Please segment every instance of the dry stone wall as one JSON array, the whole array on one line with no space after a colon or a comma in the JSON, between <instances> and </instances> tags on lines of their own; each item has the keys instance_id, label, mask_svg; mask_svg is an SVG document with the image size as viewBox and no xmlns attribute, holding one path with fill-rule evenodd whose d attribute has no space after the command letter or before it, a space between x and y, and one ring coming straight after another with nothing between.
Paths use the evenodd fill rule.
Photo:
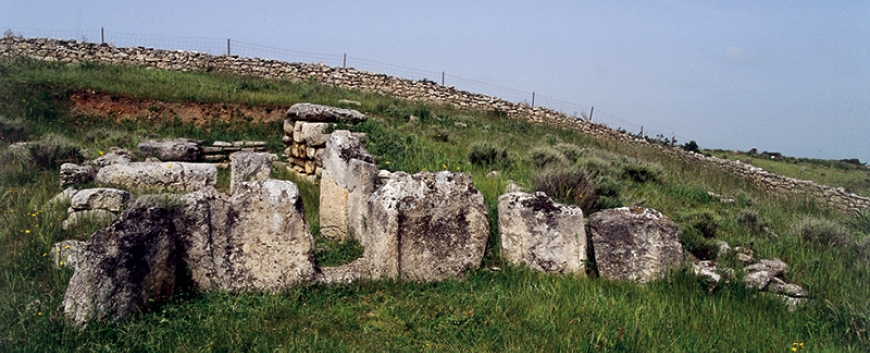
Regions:
<instances>
[{"instance_id":1,"label":"dry stone wall","mask_svg":"<svg viewBox=\"0 0 870 353\"><path fill-rule=\"evenodd\" d=\"M86 61L135 65L175 71L222 71L273 79L287 79L299 81L315 80L319 83L388 94L399 98L443 104L451 104L462 109L495 110L501 111L512 117L574 129L597 138L615 139L622 142L662 149L665 153L687 161L695 161L743 176L771 192L783 195L802 195L823 200L835 207L846 210L870 208L870 199L846 192L841 188L835 188L773 174L744 164L711 157L707 157L660 145L616 131L602 124L581 120L550 109L506 101L500 98L467 92L429 82L419 82L351 68L333 67L320 64L292 63L273 60L232 56L217 56L204 53L157 49L141 47L120 48L107 44L99 44L70 40L56 40L43 38L27 39L19 37L0 37L0 56L26 56L42 60L74 63ZM303 161L301 168L308 174L317 174L316 158L311 158L312 162ZM302 148L298 146L295 157L291 148L289 155L296 159L301 154ZM309 154L306 147L305 156Z\"/></svg>"}]
</instances>

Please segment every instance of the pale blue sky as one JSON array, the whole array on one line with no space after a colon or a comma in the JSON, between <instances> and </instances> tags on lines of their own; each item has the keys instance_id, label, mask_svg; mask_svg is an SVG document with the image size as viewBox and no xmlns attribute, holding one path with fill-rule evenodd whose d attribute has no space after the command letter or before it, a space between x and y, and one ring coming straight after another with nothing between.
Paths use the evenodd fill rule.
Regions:
<instances>
[{"instance_id":1,"label":"pale blue sky","mask_svg":"<svg viewBox=\"0 0 870 353\"><path fill-rule=\"evenodd\" d=\"M16 29L64 30L57 33L83 32L92 40L98 40L100 26L112 33L221 38L279 48L349 57L349 65L368 69L354 57L449 75L446 84L516 100L532 100L528 92L536 92L536 103L568 110L595 107L601 121L636 132L642 124L647 133L675 134L682 143L691 138L706 148L779 151L787 155L823 158L857 158L870 162L870 1L467 1L414 2L400 1L102 1L0 1L0 27ZM463 81L458 78L519 90L511 91ZM157 44L175 45L174 41L162 38Z\"/></svg>"}]
</instances>

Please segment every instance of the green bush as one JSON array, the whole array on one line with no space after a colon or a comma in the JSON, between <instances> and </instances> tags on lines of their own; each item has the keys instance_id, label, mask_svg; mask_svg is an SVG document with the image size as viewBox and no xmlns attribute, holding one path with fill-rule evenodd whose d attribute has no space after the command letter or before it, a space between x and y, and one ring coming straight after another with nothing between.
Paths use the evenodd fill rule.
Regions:
<instances>
[{"instance_id":1,"label":"green bush","mask_svg":"<svg viewBox=\"0 0 870 353\"><path fill-rule=\"evenodd\" d=\"M695 226L686 226L679 230L679 238L684 249L700 260L716 260L718 255L719 247L718 243L713 239L705 237Z\"/></svg>"},{"instance_id":2,"label":"green bush","mask_svg":"<svg viewBox=\"0 0 870 353\"><path fill-rule=\"evenodd\" d=\"M573 144L565 143L559 143L553 147L560 152L569 161L573 163L583 156L583 148Z\"/></svg>"},{"instance_id":3,"label":"green bush","mask_svg":"<svg viewBox=\"0 0 870 353\"><path fill-rule=\"evenodd\" d=\"M562 166L566 164L566 159L559 151L551 147L536 147L529 152L528 159L531 164L539 168L543 168L553 166Z\"/></svg>"},{"instance_id":4,"label":"green bush","mask_svg":"<svg viewBox=\"0 0 870 353\"><path fill-rule=\"evenodd\" d=\"M849 244L851 235L845 226L837 222L824 219L819 219L808 217L793 225L793 230L806 244L816 246L844 246Z\"/></svg>"},{"instance_id":5,"label":"green bush","mask_svg":"<svg viewBox=\"0 0 870 353\"><path fill-rule=\"evenodd\" d=\"M710 210L705 210L697 212L690 215L691 222L690 223L691 227L695 229L705 238L715 238L721 225L720 226L721 221L719 217Z\"/></svg>"},{"instance_id":6,"label":"green bush","mask_svg":"<svg viewBox=\"0 0 870 353\"><path fill-rule=\"evenodd\" d=\"M533 181L533 186L536 191L543 191L550 197L558 202L575 205L581 208L585 214L590 214L595 211L599 210L602 204L598 202L602 192L594 182L596 178L595 173L576 167L563 168L557 167L545 169L534 176ZM610 190L606 204L608 206L618 202L612 198L612 192Z\"/></svg>"},{"instance_id":7,"label":"green bush","mask_svg":"<svg viewBox=\"0 0 870 353\"><path fill-rule=\"evenodd\" d=\"M760 218L758 214L754 211L750 210L743 210L738 213L737 218L737 222L741 225L749 229L754 232L760 232L766 229L767 225L765 221Z\"/></svg>"},{"instance_id":8,"label":"green bush","mask_svg":"<svg viewBox=\"0 0 870 353\"><path fill-rule=\"evenodd\" d=\"M473 144L469 149L468 156L470 162L473 164L485 167L506 167L510 165L510 159L506 148L487 142Z\"/></svg>"}]
</instances>

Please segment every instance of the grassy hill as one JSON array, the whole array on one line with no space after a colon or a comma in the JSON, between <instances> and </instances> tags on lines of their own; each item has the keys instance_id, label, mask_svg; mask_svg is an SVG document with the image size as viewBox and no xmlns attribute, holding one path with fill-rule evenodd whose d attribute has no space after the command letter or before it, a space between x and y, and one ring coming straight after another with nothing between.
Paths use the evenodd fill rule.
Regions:
<instances>
[{"instance_id":1,"label":"grassy hill","mask_svg":"<svg viewBox=\"0 0 870 353\"><path fill-rule=\"evenodd\" d=\"M460 111L452 107L409 102L382 95L321 85L198 72L183 73L88 63L70 65L0 57L0 220L0 351L168 351L191 352L236 351L666 351L870 351L870 213L844 214L812 199L774 197L738 177L671 158L655 150L591 138L573 131L512 119L499 112ZM132 149L142 138L185 137L206 140L261 139L280 149L281 121L260 122L244 118L187 123L184 116L152 119L111 115L79 116L70 112L70 95L86 89L115 96L173 102L225 103L285 109L298 101L334 105L343 99L357 100L372 119L351 129L368 133L367 146L383 169L412 172L450 169L469 173L489 204L492 230L482 268L463 278L436 283L363 282L347 285L311 285L274 295L179 292L166 307L117 324L95 323L80 331L64 324L59 308L72 270L55 270L47 252L55 241L86 238L98 225L71 232L60 230L64 207L43 207L59 190L58 163L81 160L78 150L85 147L92 157L114 145ZM781 258L789 264L788 280L809 289L811 302L792 311L779 300L745 288L738 280L711 288L684 268L665 279L645 286L601 280L544 275L502 264L498 252L496 201L510 179L531 190L543 190L559 201L580 205L586 214L602 208L636 205L658 209L678 223L683 246L697 256L713 256L713 238L753 249L760 258ZM307 216L316 239L319 264L342 263L359 254L359 248L321 240L317 220L317 185L299 181ZM15 149L8 144L33 140L38 148ZM736 197L736 202L724 203L706 192ZM715 259L722 265L737 268L735 258ZM293 179L278 167L272 176Z\"/></svg>"}]
</instances>

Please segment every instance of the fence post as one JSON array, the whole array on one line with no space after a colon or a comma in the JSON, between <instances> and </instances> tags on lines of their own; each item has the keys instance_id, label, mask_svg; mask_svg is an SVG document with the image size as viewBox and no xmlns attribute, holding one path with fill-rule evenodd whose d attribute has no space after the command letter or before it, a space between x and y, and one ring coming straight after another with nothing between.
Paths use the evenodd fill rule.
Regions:
<instances>
[{"instance_id":1,"label":"fence post","mask_svg":"<svg viewBox=\"0 0 870 353\"><path fill-rule=\"evenodd\" d=\"M594 107L593 105L590 110L589 119L590 123L591 122L593 121L593 117Z\"/></svg>"},{"instance_id":2,"label":"fence post","mask_svg":"<svg viewBox=\"0 0 870 353\"><path fill-rule=\"evenodd\" d=\"M227 40L227 56L231 56L231 43L229 37Z\"/></svg>"},{"instance_id":3,"label":"fence post","mask_svg":"<svg viewBox=\"0 0 870 353\"><path fill-rule=\"evenodd\" d=\"M104 31L104 27L101 27L101 44L105 44L105 38Z\"/></svg>"},{"instance_id":4,"label":"fence post","mask_svg":"<svg viewBox=\"0 0 870 353\"><path fill-rule=\"evenodd\" d=\"M444 86L445 86L445 73L446 72L442 71L442 81L441 85Z\"/></svg>"},{"instance_id":5,"label":"fence post","mask_svg":"<svg viewBox=\"0 0 870 353\"><path fill-rule=\"evenodd\" d=\"M535 106L535 93L533 90L532 94L531 107L534 108Z\"/></svg>"},{"instance_id":6,"label":"fence post","mask_svg":"<svg viewBox=\"0 0 870 353\"><path fill-rule=\"evenodd\" d=\"M342 68L346 68L346 65L347 57L346 53L344 53L343 58L343 63Z\"/></svg>"}]
</instances>

